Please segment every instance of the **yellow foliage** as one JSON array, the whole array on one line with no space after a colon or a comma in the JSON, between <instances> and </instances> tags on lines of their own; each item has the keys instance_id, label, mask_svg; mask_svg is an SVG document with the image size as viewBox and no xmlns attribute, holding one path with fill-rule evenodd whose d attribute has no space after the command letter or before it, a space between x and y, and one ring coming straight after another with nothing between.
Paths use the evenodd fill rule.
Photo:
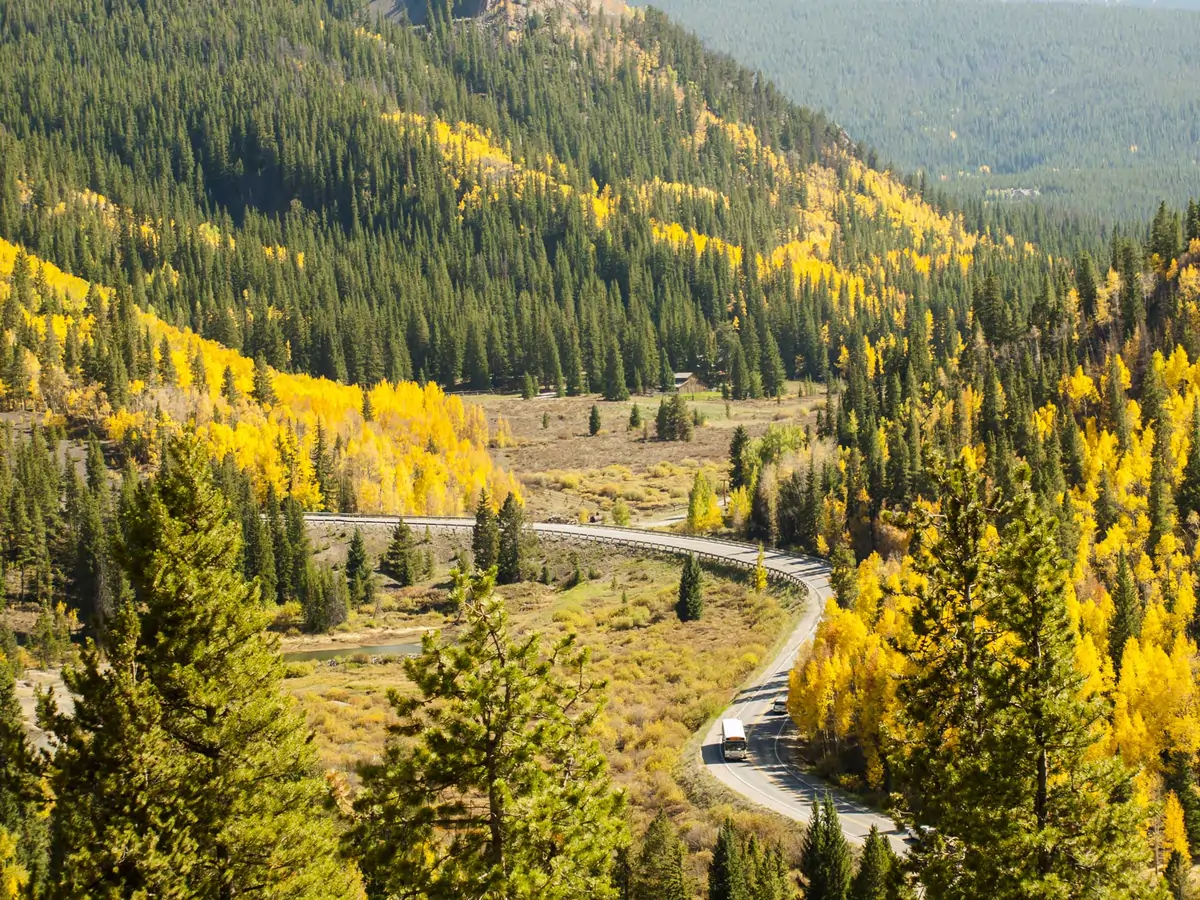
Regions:
<instances>
[{"instance_id":1,"label":"yellow foliage","mask_svg":"<svg viewBox=\"0 0 1200 900\"><path fill-rule=\"evenodd\" d=\"M142 326L150 331L155 351L165 337L178 377L178 389L148 387L134 382L129 407L105 411L102 422L107 436L119 441L143 440L162 430L192 427L217 459L230 455L248 473L261 497L271 486L280 494L290 493L308 508L320 508L324 502L313 473L312 456L318 422L326 432L327 445L341 444L339 465L352 482L363 512L445 515L461 514L483 486L498 498L518 489L514 478L494 467L488 451L489 433L482 410L442 391L436 384L380 384L369 391L374 421L363 421L363 388L304 375L272 372L276 404L267 407L252 400L254 363L236 351L167 324L151 314L139 313ZM49 285L71 301L82 326L90 325L90 311L83 308L90 284L31 257L30 264L41 269ZM85 417L93 413L94 391L71 391L68 412ZM0 240L0 279L10 277L17 253L16 246ZM228 367L242 399L232 405L220 395L222 377ZM207 385L194 385L191 362L198 355L203 361ZM40 364L31 354L27 362L32 393L38 389ZM56 316L49 326L64 335L68 323ZM205 239L221 240L219 234L210 228ZM286 248L265 250L276 259ZM112 296L108 288L98 288L100 298ZM91 328L79 328L85 338Z\"/></svg>"},{"instance_id":2,"label":"yellow foliage","mask_svg":"<svg viewBox=\"0 0 1200 900\"><path fill-rule=\"evenodd\" d=\"M1081 403L1091 400L1098 400L1099 396L1093 379L1084 373L1082 366L1077 366L1075 374L1063 377L1060 389L1069 399L1074 407L1078 407Z\"/></svg>"},{"instance_id":3,"label":"yellow foliage","mask_svg":"<svg viewBox=\"0 0 1200 900\"><path fill-rule=\"evenodd\" d=\"M18 863L16 843L6 830L0 827L0 900L17 900L24 895L29 882L29 873Z\"/></svg>"},{"instance_id":4,"label":"yellow foliage","mask_svg":"<svg viewBox=\"0 0 1200 900\"><path fill-rule=\"evenodd\" d=\"M1184 819L1183 807L1174 791L1168 793L1164 806L1163 819L1163 844L1165 853L1178 852L1186 859L1190 859L1189 844Z\"/></svg>"}]
</instances>

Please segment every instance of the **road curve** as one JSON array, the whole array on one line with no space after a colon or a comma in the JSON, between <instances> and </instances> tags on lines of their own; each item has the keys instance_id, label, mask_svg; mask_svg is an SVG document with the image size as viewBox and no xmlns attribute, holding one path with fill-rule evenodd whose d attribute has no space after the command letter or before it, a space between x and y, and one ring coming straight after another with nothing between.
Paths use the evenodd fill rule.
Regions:
<instances>
[{"instance_id":1,"label":"road curve","mask_svg":"<svg viewBox=\"0 0 1200 900\"><path fill-rule=\"evenodd\" d=\"M800 619L786 643L764 671L741 690L731 706L708 728L699 751L703 765L723 784L750 801L798 822L808 822L813 801L832 793L844 833L850 841L861 845L873 825L886 835L899 853L905 851L904 834L890 819L849 798L789 763L795 737L787 715L770 713L774 699L787 696L788 674L802 645L814 636L826 600L832 595L829 565L823 560L770 550L762 560L771 578L805 587L809 596ZM757 565L758 546L712 538L600 525L537 523L531 526L538 535L551 538L597 542L681 555L692 554L710 562L747 568ZM720 749L720 718L740 718L745 725L750 751L747 761L725 762ZM310 514L304 517L311 523L394 526L398 518L391 516ZM413 529L468 530L475 524L472 518L405 517Z\"/></svg>"}]
</instances>

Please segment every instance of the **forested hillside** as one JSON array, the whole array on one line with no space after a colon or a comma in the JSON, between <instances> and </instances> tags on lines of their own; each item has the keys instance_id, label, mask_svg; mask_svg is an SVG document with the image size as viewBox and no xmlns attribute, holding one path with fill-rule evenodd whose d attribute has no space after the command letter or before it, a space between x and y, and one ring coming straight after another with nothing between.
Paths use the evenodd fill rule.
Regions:
<instances>
[{"instance_id":1,"label":"forested hillside","mask_svg":"<svg viewBox=\"0 0 1200 900\"><path fill-rule=\"evenodd\" d=\"M903 867L875 833L856 867L828 800L792 861L725 826L686 839L709 865L710 900L783 900L802 886L806 898L1183 897L1200 836L1197 567L1200 525L1200 206L1171 203L1107 241L1037 218L954 212L919 178L907 184L835 126L650 11L601 14L554 2L491 6L484 21L456 20L452 4L430 4L425 27L387 21L352 0L162 0L10 0L0 5L0 391L8 420L0 445L0 585L38 612L31 647L58 662L77 617L99 641L67 675L74 715L43 700L40 720L54 752L35 755L26 744L12 682L28 652L0 632L0 897L237 896L688 900L697 894L668 807L681 801L670 750L649 749L666 718L630 709L646 729L604 734L603 687L569 629L584 607L554 612L561 640L515 633L493 583L528 580L518 484L489 458L487 422L448 389L598 394L611 401L673 385L680 368L712 387L732 430L727 508L698 464L686 527L830 557L836 596L792 674L788 709L815 764L844 785L882 798L915 833ZM279 617L319 633L380 604L362 533L354 533L341 575L314 561L305 510L455 513L476 509L471 561L460 551L450 580L408 598L458 628L453 638L430 633L389 700L390 738L356 784L317 778L307 726L279 688L286 672L267 626ZM665 808L638 844L600 749L629 735ZM689 559L676 586L644 585L679 629L706 630L702 567ZM732 424L735 403L796 392L799 378L816 419L783 421L754 436ZM403 588L432 574L431 549L398 523L381 564ZM682 441L704 422L678 393L660 401L657 438ZM747 614L780 620L759 565ZM622 593L611 632L651 623ZM720 713L678 691L689 729ZM622 659L621 684L641 684L655 659ZM626 444L649 447L649 424L630 408ZM87 443L82 465L55 452L65 433ZM662 694L687 679L667 660ZM605 428L597 399L583 441ZM588 579L577 560L566 591Z\"/></svg>"},{"instance_id":2,"label":"forested hillside","mask_svg":"<svg viewBox=\"0 0 1200 900\"><path fill-rule=\"evenodd\" d=\"M410 377L481 388L530 380L570 393L591 389L613 396L660 385L668 369L696 371L709 383L731 378L734 396L778 392L784 376L821 377L829 344L850 327L856 303L877 315L878 301L920 282L925 296L962 281L978 240L959 218L937 214L891 178L867 171L835 128L677 30L658 14L555 24L555 16L526 18L520 30L399 27L367 20L353 5L276 2L256 5L12 3L0 52L1 234L82 277L127 290L133 304L276 367L364 385Z\"/></svg>"},{"instance_id":3,"label":"forested hillside","mask_svg":"<svg viewBox=\"0 0 1200 900\"><path fill-rule=\"evenodd\" d=\"M761 3L748 0L660 0L654 4L712 44L769 76L787 95L829 111L857 139L866 141L906 171L921 170L959 199L1028 204L1095 215L1101 220L1135 221L1148 217L1162 198L1181 203L1200 192L1200 89L1192 75L1200 66L1200 52L1193 37L1200 29L1200 11L1107 4L1004 2L997 0L809 0Z\"/></svg>"}]
</instances>

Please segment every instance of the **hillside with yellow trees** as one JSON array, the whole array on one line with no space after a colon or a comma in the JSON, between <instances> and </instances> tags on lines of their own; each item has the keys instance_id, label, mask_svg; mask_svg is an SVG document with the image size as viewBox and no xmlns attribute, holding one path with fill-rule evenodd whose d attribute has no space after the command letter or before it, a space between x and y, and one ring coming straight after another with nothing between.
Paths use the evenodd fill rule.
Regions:
<instances>
[{"instance_id":1,"label":"hillside with yellow trees","mask_svg":"<svg viewBox=\"0 0 1200 900\"><path fill-rule=\"evenodd\" d=\"M17 307L21 339L9 338L20 360L0 383L0 398L10 406L41 412L47 421L62 415L88 422L139 464L156 466L166 437L184 427L198 434L216 461L229 457L250 476L260 501L271 488L279 496L292 496L307 509L457 516L472 507L481 489L501 498L516 487L512 477L494 467L488 452L488 427L481 409L446 394L436 384L380 383L369 389L305 375L279 373L213 341L169 325L150 312L130 308L129 301L110 288L91 285L0 240L0 305ZM129 361L104 358L116 349L102 346L123 332L130 334ZM124 383L103 381L115 368L124 368Z\"/></svg>"}]
</instances>

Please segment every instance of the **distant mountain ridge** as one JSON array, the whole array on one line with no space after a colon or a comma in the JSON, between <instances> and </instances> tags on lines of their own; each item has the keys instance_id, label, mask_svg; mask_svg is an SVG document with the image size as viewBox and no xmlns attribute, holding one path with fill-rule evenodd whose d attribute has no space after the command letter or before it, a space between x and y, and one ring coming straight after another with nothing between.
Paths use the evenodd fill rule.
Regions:
<instances>
[{"instance_id":1,"label":"distant mountain ridge","mask_svg":"<svg viewBox=\"0 0 1200 900\"><path fill-rule=\"evenodd\" d=\"M1102 218L1146 218L1163 198L1180 204L1200 191L1200 47L1200 17L1193 11L1084 3L1002 2L991 0L660 0L655 4L715 46L764 73L795 99L830 112L849 132L907 170L923 169L958 196L984 198L989 190L1037 189L1042 203L1091 212Z\"/></svg>"}]
</instances>

